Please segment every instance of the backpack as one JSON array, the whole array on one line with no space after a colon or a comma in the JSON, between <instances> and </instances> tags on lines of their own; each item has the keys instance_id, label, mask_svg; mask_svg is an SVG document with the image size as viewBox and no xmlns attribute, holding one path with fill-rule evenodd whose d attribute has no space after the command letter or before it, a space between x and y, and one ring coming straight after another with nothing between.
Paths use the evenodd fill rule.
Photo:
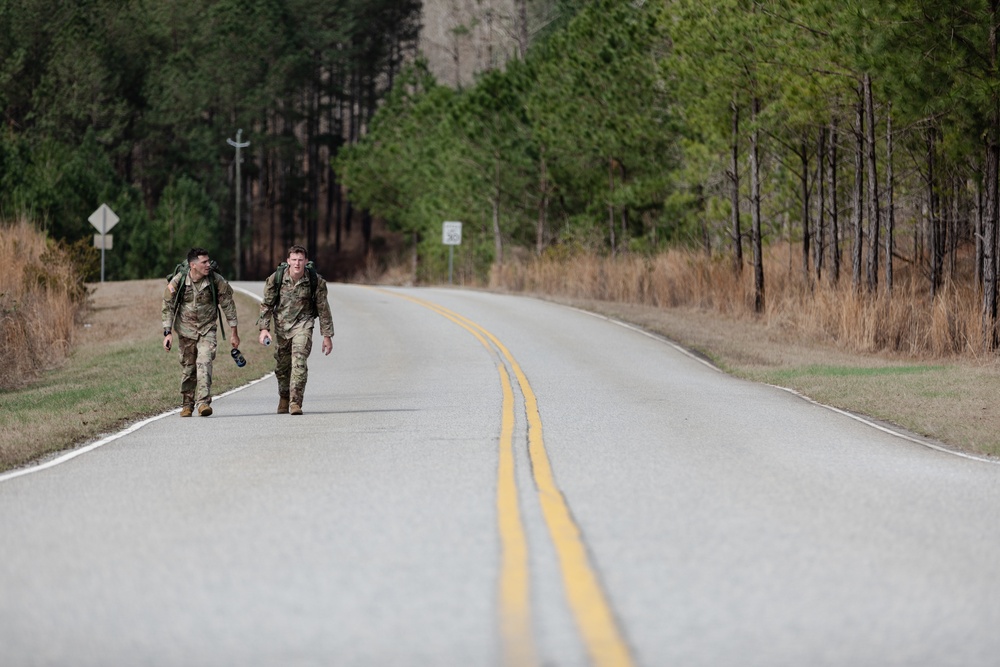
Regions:
<instances>
[{"instance_id":1,"label":"backpack","mask_svg":"<svg viewBox=\"0 0 1000 667\"><path fill-rule=\"evenodd\" d=\"M175 292L173 298L171 324L175 320L179 311L180 305L183 301L183 295L186 288L186 278L190 268L187 261L178 264L166 277L168 284L173 278L179 274L183 274L185 276L179 280L178 288ZM217 288L214 275L219 272L219 266L215 260L210 260L208 277L210 278L209 284L214 304L218 314L220 327L220 331L225 331L221 310L218 303L218 297Z\"/></svg>"},{"instance_id":2,"label":"backpack","mask_svg":"<svg viewBox=\"0 0 1000 667\"><path fill-rule=\"evenodd\" d=\"M305 266L305 271L310 283L310 291L313 317L319 316L316 303L316 293L318 280L318 276L313 260L308 260ZM274 299L269 305L273 314L280 301L280 287L283 279L284 273L288 266L287 262L283 262L276 267L275 278L276 291Z\"/></svg>"}]
</instances>

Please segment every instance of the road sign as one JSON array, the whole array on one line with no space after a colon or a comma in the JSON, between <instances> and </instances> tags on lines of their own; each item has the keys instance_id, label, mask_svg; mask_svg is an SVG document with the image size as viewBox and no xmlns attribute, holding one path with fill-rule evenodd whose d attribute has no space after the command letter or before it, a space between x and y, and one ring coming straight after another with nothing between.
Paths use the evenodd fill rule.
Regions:
<instances>
[{"instance_id":1,"label":"road sign","mask_svg":"<svg viewBox=\"0 0 1000 667\"><path fill-rule=\"evenodd\" d=\"M118 216L105 204L103 204L87 219L100 233L105 234L111 230L119 221Z\"/></svg>"},{"instance_id":2,"label":"road sign","mask_svg":"<svg viewBox=\"0 0 1000 667\"><path fill-rule=\"evenodd\" d=\"M99 234L95 236L95 247L101 248L101 282L104 283L105 271L105 250L111 249L112 245L112 237L107 234L119 221L118 217L106 204L102 203L100 207L92 213L88 220L97 230Z\"/></svg>"},{"instance_id":3,"label":"road sign","mask_svg":"<svg viewBox=\"0 0 1000 667\"><path fill-rule=\"evenodd\" d=\"M462 222L449 221L443 223L443 244L448 245L461 245L462 235Z\"/></svg>"}]
</instances>

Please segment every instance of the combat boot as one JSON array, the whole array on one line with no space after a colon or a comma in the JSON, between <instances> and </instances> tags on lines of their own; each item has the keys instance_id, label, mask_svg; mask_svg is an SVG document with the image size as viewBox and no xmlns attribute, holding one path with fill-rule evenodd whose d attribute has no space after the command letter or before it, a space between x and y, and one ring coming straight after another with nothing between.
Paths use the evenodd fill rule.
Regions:
<instances>
[{"instance_id":1,"label":"combat boot","mask_svg":"<svg viewBox=\"0 0 1000 667\"><path fill-rule=\"evenodd\" d=\"M184 405L180 412L180 417L191 417L193 413L193 407L190 405Z\"/></svg>"},{"instance_id":2,"label":"combat boot","mask_svg":"<svg viewBox=\"0 0 1000 667\"><path fill-rule=\"evenodd\" d=\"M302 402L303 394L302 390L297 390L293 389L290 393L289 413L292 415L302 415Z\"/></svg>"},{"instance_id":3,"label":"combat boot","mask_svg":"<svg viewBox=\"0 0 1000 667\"><path fill-rule=\"evenodd\" d=\"M277 414L289 414L289 396L279 396L279 403L277 409Z\"/></svg>"},{"instance_id":4,"label":"combat boot","mask_svg":"<svg viewBox=\"0 0 1000 667\"><path fill-rule=\"evenodd\" d=\"M207 404L203 404L198 407L198 415L205 417L210 416L213 412L212 407Z\"/></svg>"}]
</instances>

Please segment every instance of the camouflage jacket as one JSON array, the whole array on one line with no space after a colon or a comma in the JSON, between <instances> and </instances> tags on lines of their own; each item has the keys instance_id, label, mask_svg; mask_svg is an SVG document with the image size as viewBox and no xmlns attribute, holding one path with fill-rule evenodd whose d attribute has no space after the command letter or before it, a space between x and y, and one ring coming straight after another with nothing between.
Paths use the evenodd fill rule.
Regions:
<instances>
[{"instance_id":1,"label":"camouflage jacket","mask_svg":"<svg viewBox=\"0 0 1000 667\"><path fill-rule=\"evenodd\" d=\"M177 274L169 281L163 295L162 320L164 328L173 328L179 335L189 338L196 338L217 328L218 317L209 280L215 280L218 302L231 328L238 326L237 315L232 288L222 276L213 272L193 285L187 272ZM182 301L179 306L176 319L172 321L174 295L180 285L180 280L184 280L185 287Z\"/></svg>"},{"instance_id":2,"label":"camouflage jacket","mask_svg":"<svg viewBox=\"0 0 1000 667\"><path fill-rule=\"evenodd\" d=\"M328 290L326 281L318 273L315 296L316 307L314 312L311 296L311 289L308 271L296 282L291 278L289 270L285 269L280 286L275 284L277 272L271 274L265 282L264 293L257 325L259 330L268 329L275 335L288 339L299 328L312 328L315 318L319 317L320 333L324 336L334 336L334 327L331 310L328 301ZM280 299L273 313L271 306L280 288Z\"/></svg>"}]
</instances>

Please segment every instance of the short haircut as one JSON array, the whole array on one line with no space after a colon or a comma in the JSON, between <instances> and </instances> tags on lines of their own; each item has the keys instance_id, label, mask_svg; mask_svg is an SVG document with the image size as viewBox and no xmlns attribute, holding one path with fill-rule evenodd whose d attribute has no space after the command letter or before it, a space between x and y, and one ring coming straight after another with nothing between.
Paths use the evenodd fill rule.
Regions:
<instances>
[{"instance_id":1,"label":"short haircut","mask_svg":"<svg viewBox=\"0 0 1000 667\"><path fill-rule=\"evenodd\" d=\"M308 254L305 247L301 245L294 245L289 248L288 255L289 257L293 254L302 254L308 260Z\"/></svg>"},{"instance_id":2,"label":"short haircut","mask_svg":"<svg viewBox=\"0 0 1000 667\"><path fill-rule=\"evenodd\" d=\"M199 257L204 256L209 256L209 253L206 249L198 247L192 247L189 251L187 255L187 260L189 264L192 262L197 261Z\"/></svg>"}]
</instances>

